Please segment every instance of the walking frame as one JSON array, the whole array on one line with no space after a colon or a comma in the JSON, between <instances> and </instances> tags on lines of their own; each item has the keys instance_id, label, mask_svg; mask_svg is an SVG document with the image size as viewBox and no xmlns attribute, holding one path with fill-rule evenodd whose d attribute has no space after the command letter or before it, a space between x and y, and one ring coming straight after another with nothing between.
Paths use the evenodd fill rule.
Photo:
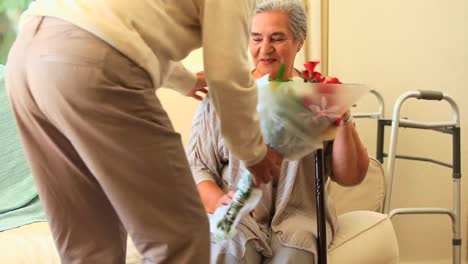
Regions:
<instances>
[{"instance_id":1,"label":"walking frame","mask_svg":"<svg viewBox=\"0 0 468 264\"><path fill-rule=\"evenodd\" d=\"M393 109L393 116L391 120L385 119L378 119L378 126L377 151L377 158L382 164L384 156L388 158L387 171L387 193L385 200L384 213L389 214L390 219L397 215L418 214L444 214L449 216L452 222L453 230L453 237L452 241L453 251L453 264L461 264L461 237L460 218L461 196L460 192L461 166L460 133L460 125L459 108L453 99L448 95L438 91L424 90L406 92L398 97ZM396 208L390 211L390 206L394 173L395 159L402 159L428 162L452 169L453 191L453 209L441 208ZM450 164L429 158L423 157L404 155L398 155L396 151L398 135L398 131L399 127L429 130L451 135L452 137L452 163ZM400 118L400 111L403 103L410 98L415 98L419 100L444 101L449 103L452 109L453 117L451 121L437 122L423 122ZM391 130L388 155L383 152L384 138L384 130L385 126L391 126Z\"/></svg>"},{"instance_id":2,"label":"walking frame","mask_svg":"<svg viewBox=\"0 0 468 264\"><path fill-rule=\"evenodd\" d=\"M384 119L384 100L380 93L373 89L369 91L377 98L379 105L379 110L375 112L354 113L353 118L374 118L378 120L377 129L377 136L376 157L382 164L386 156L388 158L387 171L387 188L384 205L383 212L387 214L392 218L397 215L418 214L444 214L449 216L452 222L453 230L453 237L452 241L453 251L453 264L461 264L461 233L460 222L461 192L460 188L461 170L460 125L459 108L453 99L448 95L438 91L425 90L411 91L405 93L399 96L394 106L392 119ZM390 205L394 173L395 161L397 158L411 160L428 162L446 167L452 169L453 189L453 209L441 208L397 208L390 211ZM452 137L452 163L450 164L429 158L423 157L396 154L396 150L398 135L398 131L399 127L429 130L451 135ZM437 122L424 122L405 119L400 119L400 110L404 102L410 98L415 98L419 100L444 101L448 102L452 109L453 117L451 121ZM327 264L327 255L325 225L324 190L323 185L323 150L319 149L316 153L316 169L315 173L316 181L316 204L317 208L318 256L319 264ZM386 126L391 126L389 149L388 155L383 151Z\"/></svg>"}]
</instances>

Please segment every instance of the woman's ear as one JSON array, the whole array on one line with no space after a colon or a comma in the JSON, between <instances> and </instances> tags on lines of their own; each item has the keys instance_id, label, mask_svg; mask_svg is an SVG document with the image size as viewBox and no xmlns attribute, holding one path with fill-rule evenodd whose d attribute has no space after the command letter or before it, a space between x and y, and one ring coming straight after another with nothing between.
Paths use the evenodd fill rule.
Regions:
<instances>
[{"instance_id":1,"label":"woman's ear","mask_svg":"<svg viewBox=\"0 0 468 264\"><path fill-rule=\"evenodd\" d=\"M297 52L301 51L302 47L303 45L304 47L305 38L305 36L303 39L299 41L299 46L297 46Z\"/></svg>"},{"instance_id":2,"label":"woman's ear","mask_svg":"<svg viewBox=\"0 0 468 264\"><path fill-rule=\"evenodd\" d=\"M301 42L298 47L297 50L298 53L301 49L303 45L303 42Z\"/></svg>"}]
</instances>

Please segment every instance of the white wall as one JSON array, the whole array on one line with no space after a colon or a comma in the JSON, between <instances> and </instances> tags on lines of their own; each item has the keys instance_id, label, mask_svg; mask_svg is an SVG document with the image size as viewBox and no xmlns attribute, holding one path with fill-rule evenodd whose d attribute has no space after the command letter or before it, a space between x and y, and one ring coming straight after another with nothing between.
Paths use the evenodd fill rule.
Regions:
<instances>
[{"instance_id":1,"label":"white wall","mask_svg":"<svg viewBox=\"0 0 468 264\"><path fill-rule=\"evenodd\" d=\"M410 1L400 0L386 1L364 0L329 0L329 73L347 82L366 83L381 92L385 97L387 117L391 117L392 106L398 96L407 90L422 89L440 90L452 96L457 101L461 111L462 151L462 197L462 259L467 260L467 226L468 192L466 180L468 161L468 142L465 137L468 127L468 108L466 104L468 97L468 0L416 0ZM402 261L429 263L451 263L451 236L452 230L448 216L397 216L393 221L398 236ZM451 207L452 199L451 170L424 163L405 161L397 161L392 207L415 207L422 206ZM399 135L398 151L405 154L427 155L431 157L451 162L451 143L449 135L439 135L430 131L416 131L402 128ZM410 100L402 110L403 116L418 120L451 120L450 109L447 103ZM367 120L358 123L360 133L371 153L375 154L375 122ZM372 97L368 96L359 105L355 111L374 110L376 105ZM388 131L386 149L388 145Z\"/></svg>"}]
</instances>

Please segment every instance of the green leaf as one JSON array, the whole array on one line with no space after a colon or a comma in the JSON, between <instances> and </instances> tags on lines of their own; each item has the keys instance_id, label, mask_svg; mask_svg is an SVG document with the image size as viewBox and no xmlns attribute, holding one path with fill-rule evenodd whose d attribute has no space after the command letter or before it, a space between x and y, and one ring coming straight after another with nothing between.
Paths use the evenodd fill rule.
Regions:
<instances>
[{"instance_id":1,"label":"green leaf","mask_svg":"<svg viewBox=\"0 0 468 264\"><path fill-rule=\"evenodd\" d=\"M269 81L282 82L288 82L293 80L290 79L283 79L284 71L285 73L285 64L281 64L277 74L277 76L275 80L271 80Z\"/></svg>"},{"instance_id":2,"label":"green leaf","mask_svg":"<svg viewBox=\"0 0 468 264\"><path fill-rule=\"evenodd\" d=\"M277 74L277 78L275 79L278 81L282 81L282 78L284 74L285 69L285 65L283 64L281 64L279 70Z\"/></svg>"}]
</instances>

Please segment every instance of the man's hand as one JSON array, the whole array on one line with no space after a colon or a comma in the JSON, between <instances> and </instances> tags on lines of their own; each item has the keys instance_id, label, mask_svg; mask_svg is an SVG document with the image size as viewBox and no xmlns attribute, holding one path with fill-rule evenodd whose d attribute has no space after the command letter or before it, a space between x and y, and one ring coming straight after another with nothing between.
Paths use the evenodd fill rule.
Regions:
<instances>
[{"instance_id":1,"label":"man's hand","mask_svg":"<svg viewBox=\"0 0 468 264\"><path fill-rule=\"evenodd\" d=\"M261 183L267 183L271 181L275 177L279 176L282 162L283 159L281 155L272 148L268 147L268 150L266 155L262 161L247 168L253 176L254 184L257 188Z\"/></svg>"},{"instance_id":2,"label":"man's hand","mask_svg":"<svg viewBox=\"0 0 468 264\"><path fill-rule=\"evenodd\" d=\"M205 78L204 72L199 72L195 75L197 75L197 81L194 87L186 93L186 96L192 97L200 101L203 100L204 96L207 94L208 94L207 84ZM201 92L203 95L196 94L198 93L196 92Z\"/></svg>"}]
</instances>

